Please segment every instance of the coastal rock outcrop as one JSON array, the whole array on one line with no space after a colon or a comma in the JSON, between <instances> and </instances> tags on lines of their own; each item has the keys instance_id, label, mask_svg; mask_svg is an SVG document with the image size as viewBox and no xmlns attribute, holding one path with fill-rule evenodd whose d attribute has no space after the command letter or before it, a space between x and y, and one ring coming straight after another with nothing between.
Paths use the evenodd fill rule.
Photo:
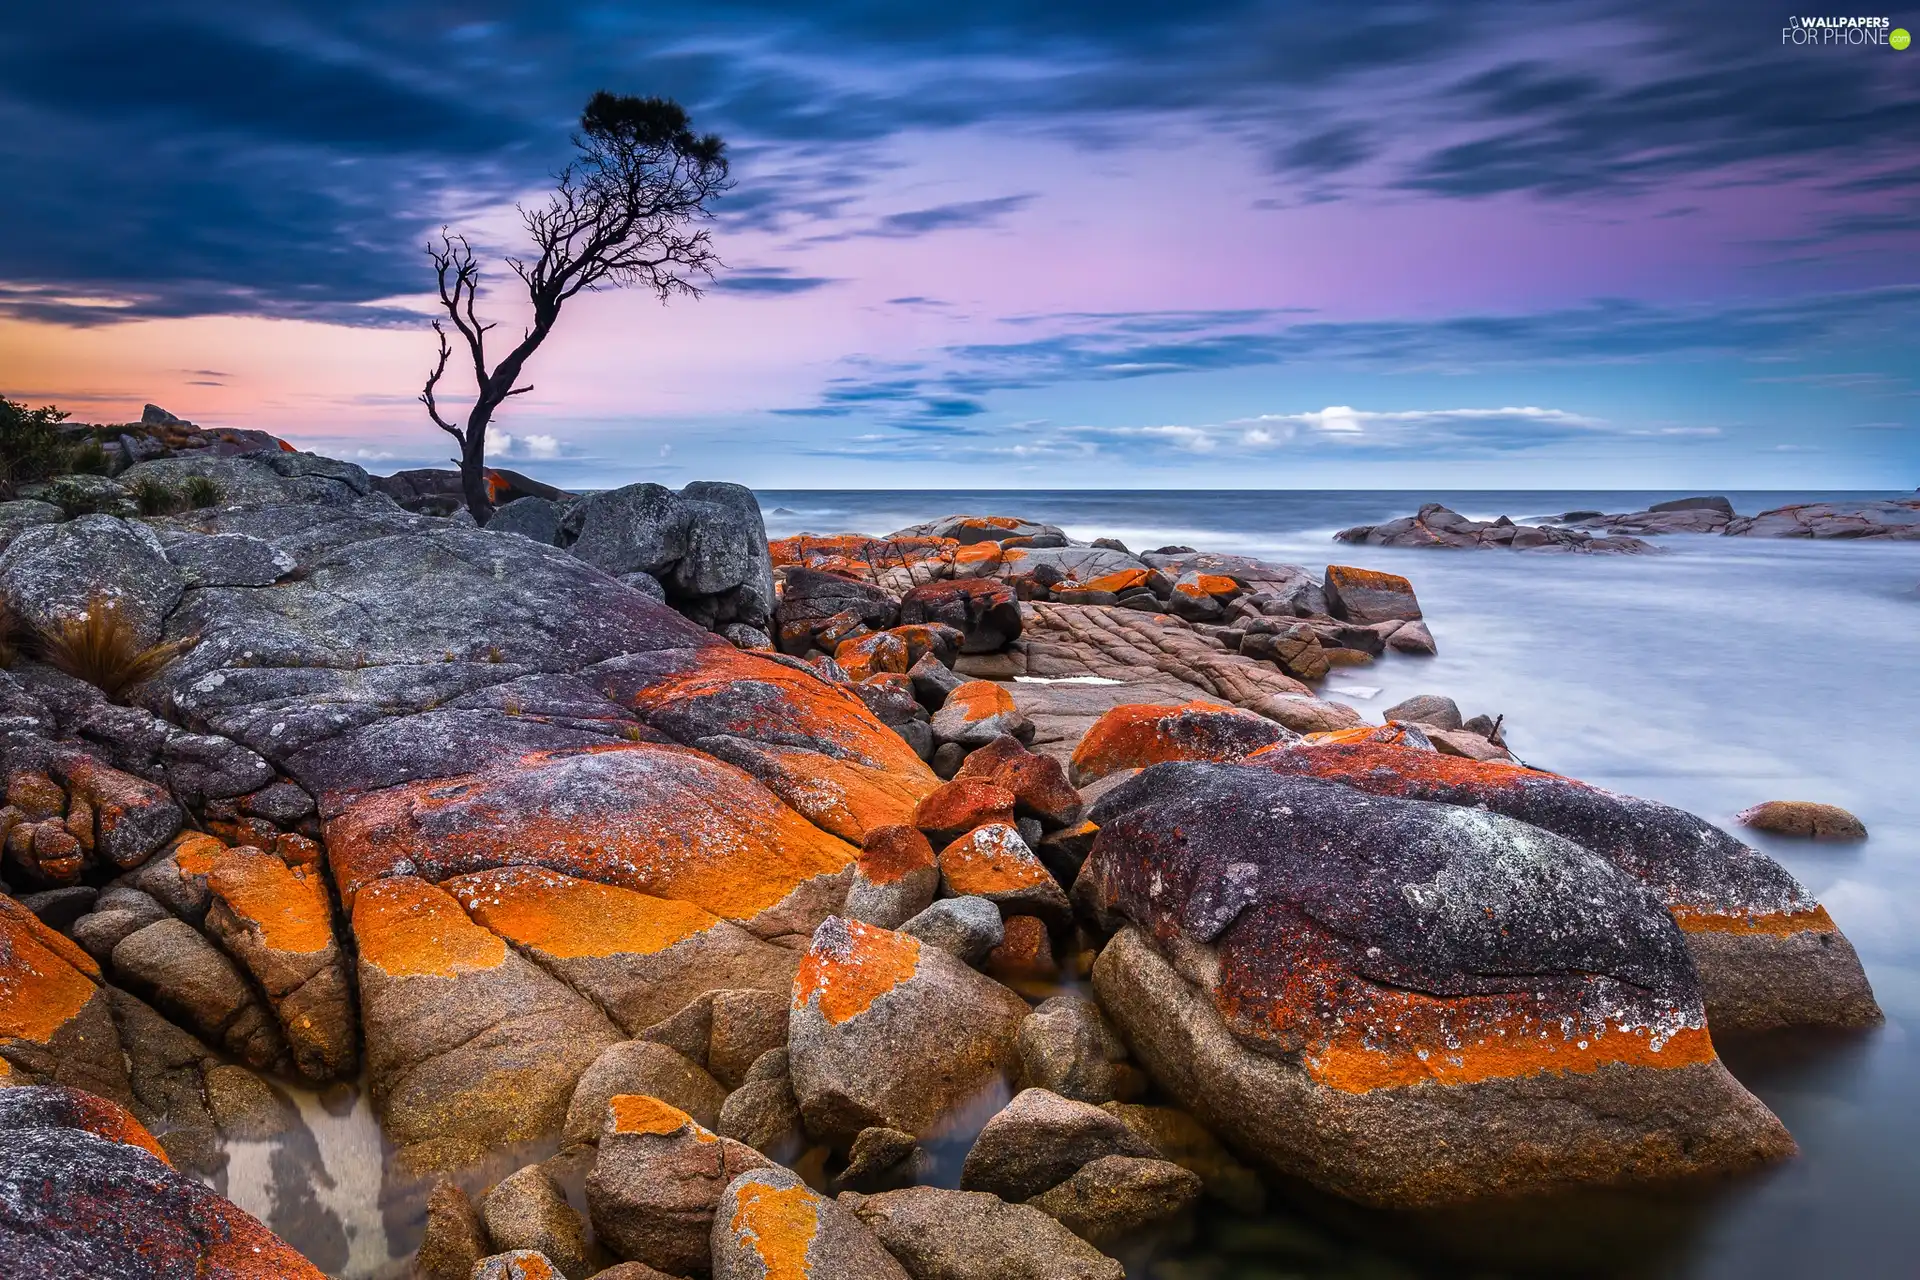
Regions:
<instances>
[{"instance_id":1,"label":"coastal rock outcrop","mask_svg":"<svg viewBox=\"0 0 1920 1280\"><path fill-rule=\"evenodd\" d=\"M1597 537L1581 530L1551 525L1521 525L1504 516L1492 521L1474 521L1434 502L1423 505L1415 515L1376 525L1361 525L1342 530L1334 535L1338 541L1371 546L1435 548L1508 549L1518 551L1596 554L1642 554L1654 551L1653 545L1629 536Z\"/></svg>"},{"instance_id":2,"label":"coastal rock outcrop","mask_svg":"<svg viewBox=\"0 0 1920 1280\"><path fill-rule=\"evenodd\" d=\"M1095 805L1100 834L1085 873L1096 908L1123 926L1093 970L1101 1001L1161 1087L1267 1166L1369 1204L1426 1205L1561 1186L1748 1168L1790 1154L1794 1144L1774 1116L1735 1081L1715 1056L1686 943L1654 892L1606 860L1562 838L1498 814L1357 793L1349 787L1246 765L1166 764L1147 770ZM1526 1133L1523 1155L1499 1133Z\"/></svg>"}]
</instances>

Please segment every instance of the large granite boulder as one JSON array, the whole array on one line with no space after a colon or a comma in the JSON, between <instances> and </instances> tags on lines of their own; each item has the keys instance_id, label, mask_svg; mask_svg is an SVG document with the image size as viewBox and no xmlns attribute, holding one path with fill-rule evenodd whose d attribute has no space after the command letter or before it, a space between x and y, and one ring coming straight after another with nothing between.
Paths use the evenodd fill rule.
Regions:
<instances>
[{"instance_id":1,"label":"large granite boulder","mask_svg":"<svg viewBox=\"0 0 1920 1280\"><path fill-rule=\"evenodd\" d=\"M1157 765L1100 799L1093 816L1101 831L1083 876L1096 909L1122 926L1093 971L1101 1002L1157 1083L1216 1131L1272 1168L1368 1204L1434 1205L1482 1196L1746 1169L1790 1154L1795 1146L1779 1122L1715 1057L1687 944L1655 892L1605 859L1561 837L1496 813L1362 794L1345 786L1244 765Z\"/></svg>"},{"instance_id":2,"label":"large granite boulder","mask_svg":"<svg viewBox=\"0 0 1920 1280\"><path fill-rule=\"evenodd\" d=\"M1017 1034L1028 1008L1017 995L966 966L962 961L913 937L833 917L821 924L795 979L789 1045L791 1081L809 1133L847 1143L866 1127L887 1127L920 1137L935 1132L951 1111L1018 1070Z\"/></svg>"},{"instance_id":3,"label":"large granite boulder","mask_svg":"<svg viewBox=\"0 0 1920 1280\"><path fill-rule=\"evenodd\" d=\"M963 578L932 582L912 588L901 598L898 617L902 625L939 624L954 628L961 636L960 651L967 654L988 653L1004 648L1020 636L1022 623L1019 607L1012 593L1002 582L981 578Z\"/></svg>"},{"instance_id":4,"label":"large granite boulder","mask_svg":"<svg viewBox=\"0 0 1920 1280\"><path fill-rule=\"evenodd\" d=\"M96 601L110 607L132 630L142 645L157 642L184 589L184 580L152 532L142 523L108 515L84 515L68 522L28 528L15 537L0 556L0 594L17 617L43 632L82 614Z\"/></svg>"},{"instance_id":5,"label":"large granite boulder","mask_svg":"<svg viewBox=\"0 0 1920 1280\"><path fill-rule=\"evenodd\" d=\"M846 614L870 632L890 629L899 615L896 597L883 588L836 573L797 567L788 569L777 609L777 635L782 651L797 656L818 645L818 637L828 624Z\"/></svg>"},{"instance_id":6,"label":"large granite boulder","mask_svg":"<svg viewBox=\"0 0 1920 1280\"><path fill-rule=\"evenodd\" d=\"M614 576L641 571L661 582L672 605L710 629L738 622L766 631L772 623L774 596L771 561L758 505L751 492L738 485L704 482L689 485L678 494L657 484L636 484L593 494L570 503L559 520L557 541L577 556Z\"/></svg>"},{"instance_id":7,"label":"large granite boulder","mask_svg":"<svg viewBox=\"0 0 1920 1280\"><path fill-rule=\"evenodd\" d=\"M1562 776L1495 761L1482 762L1391 745L1370 743L1274 749L1255 756L1252 762L1275 772L1327 779L1370 793L1444 803L1503 814L1566 838L1599 855L1649 887L1679 926L1695 963L1709 1021L1718 1030L1760 1030L1789 1025L1864 1026L1878 1023L1882 1017L1856 953L1822 906L1779 864L1702 819L1671 806L1607 791Z\"/></svg>"}]
</instances>

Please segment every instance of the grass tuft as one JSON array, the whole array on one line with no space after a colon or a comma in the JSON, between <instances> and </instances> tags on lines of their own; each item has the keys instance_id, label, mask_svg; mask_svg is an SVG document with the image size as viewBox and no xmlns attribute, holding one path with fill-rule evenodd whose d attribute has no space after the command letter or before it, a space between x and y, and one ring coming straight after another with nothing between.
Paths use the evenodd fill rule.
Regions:
<instances>
[{"instance_id":1,"label":"grass tuft","mask_svg":"<svg viewBox=\"0 0 1920 1280\"><path fill-rule=\"evenodd\" d=\"M45 661L60 671L100 688L110 698L117 699L124 690L154 677L193 643L190 639L143 645L132 625L109 598L95 594L79 616L66 617L40 633L38 648Z\"/></svg>"},{"instance_id":2,"label":"grass tuft","mask_svg":"<svg viewBox=\"0 0 1920 1280\"><path fill-rule=\"evenodd\" d=\"M19 620L4 597L0 597L0 668L11 668L19 658L18 642L20 633Z\"/></svg>"},{"instance_id":3,"label":"grass tuft","mask_svg":"<svg viewBox=\"0 0 1920 1280\"><path fill-rule=\"evenodd\" d=\"M178 509L181 504L180 496L174 488L155 477L149 476L139 480L132 486L131 494L142 516L164 516Z\"/></svg>"},{"instance_id":4,"label":"grass tuft","mask_svg":"<svg viewBox=\"0 0 1920 1280\"><path fill-rule=\"evenodd\" d=\"M209 476L199 475L190 477L185 481L184 492L187 505L193 509L204 509L218 505L222 501L223 495L221 487L215 479Z\"/></svg>"},{"instance_id":5,"label":"grass tuft","mask_svg":"<svg viewBox=\"0 0 1920 1280\"><path fill-rule=\"evenodd\" d=\"M70 468L74 473L105 475L109 469L108 460L104 449L98 440L87 440L76 446L71 455Z\"/></svg>"}]
</instances>

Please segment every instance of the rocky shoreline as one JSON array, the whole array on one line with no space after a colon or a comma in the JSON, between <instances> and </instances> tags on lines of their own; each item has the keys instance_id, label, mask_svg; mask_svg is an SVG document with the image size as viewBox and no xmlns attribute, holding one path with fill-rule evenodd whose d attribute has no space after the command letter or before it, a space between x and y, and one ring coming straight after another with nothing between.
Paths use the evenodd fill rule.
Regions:
<instances>
[{"instance_id":1,"label":"rocky shoreline","mask_svg":"<svg viewBox=\"0 0 1920 1280\"><path fill-rule=\"evenodd\" d=\"M235 1141L294 1141L303 1126L289 1090L367 1091L394 1152L382 1203L423 1235L388 1274L442 1280L812 1277L957 1280L1110 1278L1209 1199L1254 1214L1277 1176L1364 1204L1411 1209L1745 1170L1791 1156L1793 1137L1718 1059L1714 1032L1870 1026L1881 1016L1853 950L1822 907L1775 861L1696 816L1517 764L1493 720L1423 695L1373 722L1314 691L1332 670L1436 652L1411 582L1362 566L1297 567L1173 546L1139 552L1004 515L957 515L892 533L767 538L753 494L732 484L635 485L579 498L503 473L488 527L446 512L444 472L385 478L272 441L208 439L175 422L131 432L117 471L0 505L0 594L24 634L1 680L0 1270L19 1276L317 1276L341 1258L307 1260L213 1191ZM112 694L54 663L33 639L104 608L169 660ZM1804 806L1754 817L1780 830L1849 837L1843 817ZM140 514L198 476L218 499ZM933 1169L938 1150L964 1148L956 1190ZM1422 511L1427 533L1503 544Z\"/></svg>"},{"instance_id":2,"label":"rocky shoreline","mask_svg":"<svg viewBox=\"0 0 1920 1280\"><path fill-rule=\"evenodd\" d=\"M1920 498L1796 504L1740 517L1726 497L1702 496L1656 503L1644 511L1612 514L1577 510L1523 525L1504 515L1492 521L1474 521L1436 503L1424 504L1415 515L1381 524L1347 528L1334 535L1337 541L1370 546L1516 550L1541 553L1644 554L1660 550L1644 538L1684 533L1769 538L1920 540Z\"/></svg>"}]
</instances>

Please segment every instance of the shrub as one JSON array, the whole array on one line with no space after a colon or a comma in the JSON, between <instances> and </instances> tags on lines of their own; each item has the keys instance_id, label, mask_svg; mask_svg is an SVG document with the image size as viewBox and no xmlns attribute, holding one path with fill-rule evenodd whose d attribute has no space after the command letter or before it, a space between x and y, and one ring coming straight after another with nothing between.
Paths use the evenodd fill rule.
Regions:
<instances>
[{"instance_id":1,"label":"shrub","mask_svg":"<svg viewBox=\"0 0 1920 1280\"><path fill-rule=\"evenodd\" d=\"M95 594L78 616L65 617L40 633L38 647L46 662L71 676L93 685L115 700L126 689L155 676L190 646L191 640L169 641L142 645L132 625L109 598Z\"/></svg>"},{"instance_id":2,"label":"shrub","mask_svg":"<svg viewBox=\"0 0 1920 1280\"><path fill-rule=\"evenodd\" d=\"M143 516L164 516L179 508L181 496L170 486L156 477L148 476L136 481L130 489L133 498Z\"/></svg>"},{"instance_id":3,"label":"shrub","mask_svg":"<svg viewBox=\"0 0 1920 1280\"><path fill-rule=\"evenodd\" d=\"M25 404L0 397L0 497L12 498L20 485L42 481L70 470L69 462L73 449L57 426L69 415L51 405L29 410Z\"/></svg>"},{"instance_id":4,"label":"shrub","mask_svg":"<svg viewBox=\"0 0 1920 1280\"><path fill-rule=\"evenodd\" d=\"M203 509L218 505L222 500L222 490L218 482L210 476L197 475L187 478L184 487L185 500L188 506L194 509Z\"/></svg>"},{"instance_id":5,"label":"shrub","mask_svg":"<svg viewBox=\"0 0 1920 1280\"><path fill-rule=\"evenodd\" d=\"M69 456L68 469L75 473L105 475L110 470L105 451L98 440L88 439L73 448Z\"/></svg>"}]
</instances>

